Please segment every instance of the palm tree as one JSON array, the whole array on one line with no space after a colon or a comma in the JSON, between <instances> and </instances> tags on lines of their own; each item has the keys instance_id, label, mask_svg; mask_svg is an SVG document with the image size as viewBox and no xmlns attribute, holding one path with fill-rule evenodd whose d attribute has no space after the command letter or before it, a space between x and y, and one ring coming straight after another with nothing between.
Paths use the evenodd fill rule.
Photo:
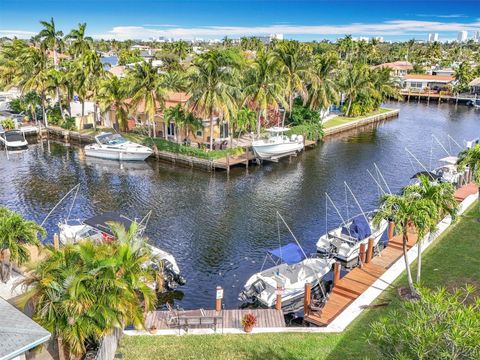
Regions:
<instances>
[{"instance_id":1,"label":"palm tree","mask_svg":"<svg viewBox=\"0 0 480 360\"><path fill-rule=\"evenodd\" d=\"M221 116L228 121L231 113L235 113L237 108L235 96L235 79L233 67L229 59L223 54L217 50L212 50L196 58L190 76L190 96L188 104L197 115L204 117L208 117L210 121L210 149L213 149L213 141L214 117L216 114Z\"/></svg>"},{"instance_id":2,"label":"palm tree","mask_svg":"<svg viewBox=\"0 0 480 360\"><path fill-rule=\"evenodd\" d=\"M39 233L43 238L46 234L46 230L34 222L23 219L21 215L0 206L0 244L1 266L0 277L3 282L7 282L11 275L13 263L21 265L29 261L30 257L28 245L40 246L40 242L38 237ZM5 264L6 258L9 258L9 263Z\"/></svg>"},{"instance_id":3,"label":"palm tree","mask_svg":"<svg viewBox=\"0 0 480 360\"><path fill-rule=\"evenodd\" d=\"M181 41L177 41L172 44L172 53L179 57L180 60L184 60L188 55L191 49L189 45L186 41L180 40Z\"/></svg>"},{"instance_id":4,"label":"palm tree","mask_svg":"<svg viewBox=\"0 0 480 360\"><path fill-rule=\"evenodd\" d=\"M287 96L290 115L293 108L293 101L295 96L298 95L305 99L307 95L306 81L310 80L310 69L308 65L308 54L299 42L295 41L283 41L278 44L274 50L274 55L279 64L281 73L284 81L284 86Z\"/></svg>"},{"instance_id":5,"label":"palm tree","mask_svg":"<svg viewBox=\"0 0 480 360\"><path fill-rule=\"evenodd\" d=\"M122 131L127 131L128 127L127 120L128 122L128 116L130 112L130 104L127 98L128 90L128 85L126 80L114 76L110 76L100 82L97 97L102 113L105 113L112 110L115 110L115 120L118 128Z\"/></svg>"},{"instance_id":6,"label":"palm tree","mask_svg":"<svg viewBox=\"0 0 480 360\"><path fill-rule=\"evenodd\" d=\"M234 118L233 124L235 132L238 132L238 139L240 139L242 133L250 131L254 128L257 121L257 117L254 111L250 110L248 107L244 107L239 110Z\"/></svg>"},{"instance_id":7,"label":"palm tree","mask_svg":"<svg viewBox=\"0 0 480 360\"><path fill-rule=\"evenodd\" d=\"M430 178L426 176L419 177L420 183L418 184L407 186L404 190L404 194L415 196L432 201L436 208L439 215L438 219L432 223L433 228L430 230L434 230L436 221L439 221L442 216L450 215L454 221L458 210L458 203L455 198L455 191L454 186L450 183L444 183L432 182ZM419 283L421 279L421 272L422 260L421 256L422 238L418 237L417 275L416 283Z\"/></svg>"},{"instance_id":8,"label":"palm tree","mask_svg":"<svg viewBox=\"0 0 480 360\"><path fill-rule=\"evenodd\" d=\"M282 86L282 81L280 77L280 70L278 64L272 54L263 51L258 53L256 59L252 64L246 75L244 92L245 96L244 104L252 106L257 113L257 135L260 134L262 116L267 121L268 112L269 108L278 108L279 103L284 107L288 106L284 97L284 90Z\"/></svg>"},{"instance_id":9,"label":"palm tree","mask_svg":"<svg viewBox=\"0 0 480 360\"><path fill-rule=\"evenodd\" d=\"M202 125L201 121L195 117L193 113L187 111L179 104L174 107L170 107L164 110L164 119L167 123L174 122L176 129L184 129L186 130L186 138L188 139L190 131L194 131L200 129ZM175 135L176 140L179 141L178 135L178 131L176 130Z\"/></svg>"},{"instance_id":10,"label":"palm tree","mask_svg":"<svg viewBox=\"0 0 480 360\"><path fill-rule=\"evenodd\" d=\"M337 64L337 57L330 53L323 56L317 56L313 65L313 72L312 81L308 88L309 96L309 105L311 109L321 110L328 109L331 105L331 104L339 101L339 94L337 85L334 79L334 75Z\"/></svg>"},{"instance_id":11,"label":"palm tree","mask_svg":"<svg viewBox=\"0 0 480 360\"><path fill-rule=\"evenodd\" d=\"M27 93L24 97L24 101L26 105L29 108L32 118L36 124L37 122L37 108L40 104L41 102L40 98L36 92L32 91Z\"/></svg>"},{"instance_id":12,"label":"palm tree","mask_svg":"<svg viewBox=\"0 0 480 360\"><path fill-rule=\"evenodd\" d=\"M350 117L352 105L360 94L364 93L370 85L370 81L368 74L368 68L364 65L356 64L351 66L348 66L344 73L343 77L341 81L340 86L347 99L348 103L345 115Z\"/></svg>"},{"instance_id":13,"label":"palm tree","mask_svg":"<svg viewBox=\"0 0 480 360\"><path fill-rule=\"evenodd\" d=\"M66 347L61 351L66 351L70 357L75 357L84 353L87 340L97 341L103 336L115 329L122 329L126 326L132 324L137 328L143 328L145 312L153 309L156 301L155 292L148 285L153 284L158 275L151 267L145 265L155 260L146 245L145 240L137 237L134 227L127 232L118 225L112 225L117 241L105 244L98 244L88 240L75 244L69 244L57 250L50 247L45 250L49 253L46 259L37 265L20 284L27 290L19 302L23 305L31 304L33 308L33 318L52 333L55 338Z\"/></svg>"},{"instance_id":14,"label":"palm tree","mask_svg":"<svg viewBox=\"0 0 480 360\"><path fill-rule=\"evenodd\" d=\"M69 51L74 57L78 57L83 54L87 50L93 50L93 40L91 37L85 36L86 23L78 23L78 29L72 29L69 34L64 38L67 40L72 40L69 46Z\"/></svg>"},{"instance_id":15,"label":"palm tree","mask_svg":"<svg viewBox=\"0 0 480 360\"><path fill-rule=\"evenodd\" d=\"M464 170L468 166L469 170L473 176L473 180L480 186L480 145L476 144L474 147L464 150L459 154L459 158L458 163L459 170Z\"/></svg>"},{"instance_id":16,"label":"palm tree","mask_svg":"<svg viewBox=\"0 0 480 360\"><path fill-rule=\"evenodd\" d=\"M353 40L352 35L346 35L346 36L338 41L338 46L344 60L348 60L351 56L355 48L355 43Z\"/></svg>"},{"instance_id":17,"label":"palm tree","mask_svg":"<svg viewBox=\"0 0 480 360\"><path fill-rule=\"evenodd\" d=\"M374 222L378 224L384 219L389 219L394 223L396 232L402 234L403 254L406 268L408 284L412 294L416 296L416 291L414 286L410 267L408 261L407 251L408 235L409 228L413 228L417 235L418 239L422 239L425 235L435 227L437 219L439 218L436 204L431 200L416 195L412 190L408 192L400 195L386 194L381 197L379 210L375 216ZM415 189L418 193L421 190Z\"/></svg>"},{"instance_id":18,"label":"palm tree","mask_svg":"<svg viewBox=\"0 0 480 360\"><path fill-rule=\"evenodd\" d=\"M158 109L163 108L168 91L179 91L183 90L184 86L183 78L176 74L159 74L158 68L154 67L151 61L136 64L134 68L129 74L128 80L129 84L129 91L133 100L132 104L135 109L140 103L144 103L144 111L148 118L149 122L153 127L153 137L156 137L156 126L154 117ZM166 138L166 130L165 135Z\"/></svg>"}]
</instances>

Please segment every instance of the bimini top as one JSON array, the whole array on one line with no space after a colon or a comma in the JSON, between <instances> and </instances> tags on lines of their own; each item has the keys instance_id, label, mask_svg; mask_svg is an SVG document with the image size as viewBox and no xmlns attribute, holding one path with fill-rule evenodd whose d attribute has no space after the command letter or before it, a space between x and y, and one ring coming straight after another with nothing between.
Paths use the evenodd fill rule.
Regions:
<instances>
[{"instance_id":1,"label":"bimini top","mask_svg":"<svg viewBox=\"0 0 480 360\"><path fill-rule=\"evenodd\" d=\"M358 215L352 219L351 223L349 228L342 227L342 233L350 236L360 241L370 236L371 234L371 230L369 225L367 221L363 215Z\"/></svg>"},{"instance_id":2,"label":"bimini top","mask_svg":"<svg viewBox=\"0 0 480 360\"><path fill-rule=\"evenodd\" d=\"M305 259L305 256L301 248L297 244L293 243L288 244L283 246L279 248L267 251L269 254L274 256L281 260L281 261L290 265L297 263Z\"/></svg>"},{"instance_id":3,"label":"bimini top","mask_svg":"<svg viewBox=\"0 0 480 360\"><path fill-rule=\"evenodd\" d=\"M422 171L420 171L412 176L411 179L418 178L423 175L428 177L432 180L437 180L441 178L441 175L438 175L432 172Z\"/></svg>"},{"instance_id":4,"label":"bimini top","mask_svg":"<svg viewBox=\"0 0 480 360\"><path fill-rule=\"evenodd\" d=\"M456 156L448 156L446 157L439 160L439 161L454 165L456 164L459 158Z\"/></svg>"},{"instance_id":5,"label":"bimini top","mask_svg":"<svg viewBox=\"0 0 480 360\"><path fill-rule=\"evenodd\" d=\"M112 222L118 223L124 227L128 231L131 225L134 221L118 213L114 212L108 212L103 214L91 217L91 218L84 220L84 224L88 225L92 227L110 235L114 235L113 232L108 224Z\"/></svg>"}]
</instances>

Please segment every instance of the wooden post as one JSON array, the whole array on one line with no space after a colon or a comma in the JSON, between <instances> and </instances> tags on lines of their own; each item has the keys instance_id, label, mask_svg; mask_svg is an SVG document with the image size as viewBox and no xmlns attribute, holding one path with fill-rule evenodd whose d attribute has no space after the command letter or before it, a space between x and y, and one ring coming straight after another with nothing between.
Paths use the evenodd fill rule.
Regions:
<instances>
[{"instance_id":1,"label":"wooden post","mask_svg":"<svg viewBox=\"0 0 480 360\"><path fill-rule=\"evenodd\" d=\"M388 237L388 241L389 241L393 238L394 234L394 225L395 225L393 221L389 221L388 228L388 234L387 232Z\"/></svg>"},{"instance_id":2,"label":"wooden post","mask_svg":"<svg viewBox=\"0 0 480 360\"><path fill-rule=\"evenodd\" d=\"M366 260L366 251L365 247L366 247L364 243L363 243L361 244L360 245L359 255L360 261L360 266L362 267Z\"/></svg>"},{"instance_id":3,"label":"wooden post","mask_svg":"<svg viewBox=\"0 0 480 360\"><path fill-rule=\"evenodd\" d=\"M281 310L282 306L282 299L283 287L279 284L277 284L276 295L275 309L277 310Z\"/></svg>"},{"instance_id":4,"label":"wooden post","mask_svg":"<svg viewBox=\"0 0 480 360\"><path fill-rule=\"evenodd\" d=\"M230 157L228 153L227 154L226 159L227 171L227 175L230 171Z\"/></svg>"},{"instance_id":5,"label":"wooden post","mask_svg":"<svg viewBox=\"0 0 480 360\"><path fill-rule=\"evenodd\" d=\"M54 248L55 250L59 250L59 236L56 232L53 237L53 242Z\"/></svg>"},{"instance_id":6,"label":"wooden post","mask_svg":"<svg viewBox=\"0 0 480 360\"><path fill-rule=\"evenodd\" d=\"M334 263L333 268L334 275L333 276L333 286L335 287L338 283L340 279L340 271L341 267L340 262L338 262L338 261Z\"/></svg>"},{"instance_id":7,"label":"wooden post","mask_svg":"<svg viewBox=\"0 0 480 360\"><path fill-rule=\"evenodd\" d=\"M306 283L305 285L304 302L304 315L308 315L310 312L311 294L311 285L310 283Z\"/></svg>"},{"instance_id":8,"label":"wooden post","mask_svg":"<svg viewBox=\"0 0 480 360\"><path fill-rule=\"evenodd\" d=\"M369 238L368 242L367 253L366 259L366 263L368 263L372 260L373 254L373 243L374 239L373 238Z\"/></svg>"},{"instance_id":9,"label":"wooden post","mask_svg":"<svg viewBox=\"0 0 480 360\"><path fill-rule=\"evenodd\" d=\"M222 287L218 286L216 288L216 293L215 310L216 312L220 312L222 307L223 291Z\"/></svg>"}]
</instances>

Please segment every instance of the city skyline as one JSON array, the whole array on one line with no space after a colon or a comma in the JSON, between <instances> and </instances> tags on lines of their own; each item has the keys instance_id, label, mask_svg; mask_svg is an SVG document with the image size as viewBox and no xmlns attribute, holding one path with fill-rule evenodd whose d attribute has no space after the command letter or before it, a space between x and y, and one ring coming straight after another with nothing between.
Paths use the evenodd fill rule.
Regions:
<instances>
[{"instance_id":1,"label":"city skyline","mask_svg":"<svg viewBox=\"0 0 480 360\"><path fill-rule=\"evenodd\" d=\"M412 1L395 2L379 1L348 1L344 2L308 1L295 2L262 0L256 1L180 1L176 2L143 0L114 2L109 0L100 2L88 0L72 5L54 1L39 1L27 0L22 2L8 1L0 3L0 36L28 38L40 30L39 21L54 18L58 28L67 32L81 22L86 22L88 34L97 39L140 39L145 40L162 37L178 39L190 39L199 38L210 39L227 37L259 36L277 33L283 34L287 39L310 40L334 40L347 34L357 37L382 37L387 41L405 41L413 38L427 42L429 33L438 33L440 41L455 41L459 32L467 30L469 39L480 29L480 4L473 1L456 1L455 11L451 11L451 3L446 1L416 3Z\"/></svg>"}]
</instances>

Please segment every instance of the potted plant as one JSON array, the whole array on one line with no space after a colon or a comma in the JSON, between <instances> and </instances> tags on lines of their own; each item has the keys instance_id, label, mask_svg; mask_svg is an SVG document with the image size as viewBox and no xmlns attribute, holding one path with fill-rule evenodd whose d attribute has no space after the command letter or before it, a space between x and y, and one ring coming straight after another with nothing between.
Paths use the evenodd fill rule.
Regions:
<instances>
[{"instance_id":1,"label":"potted plant","mask_svg":"<svg viewBox=\"0 0 480 360\"><path fill-rule=\"evenodd\" d=\"M241 322L245 332L248 333L250 333L255 325L257 321L257 320L256 316L251 313L247 313L249 314L244 315Z\"/></svg>"}]
</instances>

